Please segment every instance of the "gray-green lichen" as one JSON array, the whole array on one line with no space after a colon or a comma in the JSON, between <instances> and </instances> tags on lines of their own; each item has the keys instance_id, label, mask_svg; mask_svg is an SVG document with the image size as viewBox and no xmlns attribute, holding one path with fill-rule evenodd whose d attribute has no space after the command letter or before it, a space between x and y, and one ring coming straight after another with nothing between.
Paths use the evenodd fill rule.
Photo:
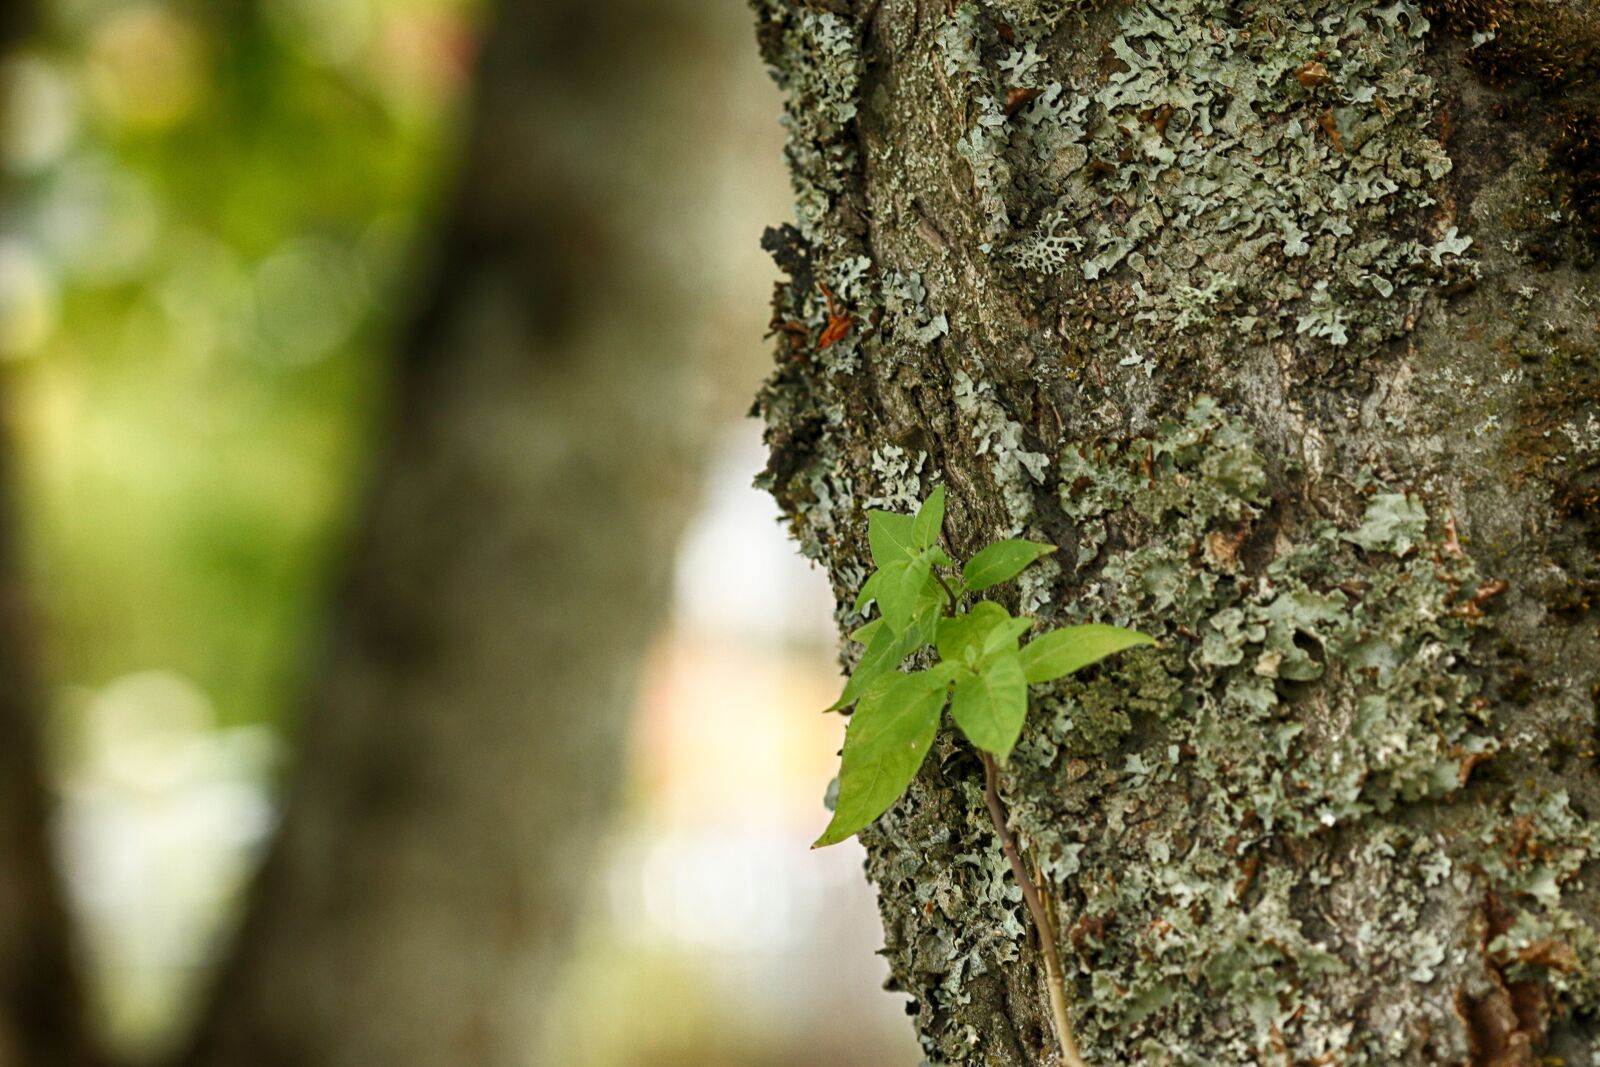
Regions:
<instances>
[{"instance_id":1,"label":"gray-green lichen","mask_svg":"<svg viewBox=\"0 0 1600 1067\"><path fill-rule=\"evenodd\" d=\"M927 306L927 291L919 274L915 272L907 274L892 270L885 273L883 286L885 315L884 330L888 336L905 338L919 347L932 344L936 339L949 333L949 321L944 313L932 313Z\"/></svg>"},{"instance_id":2,"label":"gray-green lichen","mask_svg":"<svg viewBox=\"0 0 1600 1067\"><path fill-rule=\"evenodd\" d=\"M870 466L880 488L878 492L865 498L864 506L906 513L914 512L923 500L922 477L927 459L926 453L919 451L913 455L895 444L884 444L874 451Z\"/></svg>"},{"instance_id":3,"label":"gray-green lichen","mask_svg":"<svg viewBox=\"0 0 1600 1067\"><path fill-rule=\"evenodd\" d=\"M1474 814L1473 831L1447 838L1430 820L1377 819L1399 808L1441 813L1497 748L1471 659L1480 576L1413 498L1374 488L1357 523L1316 522L1301 543L1254 543L1254 527L1271 503L1254 435L1207 399L1145 437L1066 450L1060 486L1064 510L1100 534L1083 538L1081 593L1059 606L1063 616L1131 623L1162 637L1164 646L1056 685L1036 703L1030 731L1008 770L1013 811L1057 898L1078 978L1075 1026L1094 1063L1257 1064L1263 1057L1373 1065L1414 1061L1431 1033L1439 1054L1466 1054L1445 1037L1458 994L1491 961L1515 983L1519 958L1546 969L1551 952L1572 1005L1594 1003L1596 939L1563 908L1563 892L1595 852L1595 836L1559 792ZM931 1051L953 1063L985 1048L937 1025L959 1017L976 950L1009 930L1016 900L976 889L1003 866L997 853L971 871L938 863L914 816L895 815L871 836L874 879L886 888L956 884L942 896L966 906L933 909L912 957L921 980ZM1428 908L1488 891L1517 902L1518 925L1483 946L1464 933L1450 941L1421 920ZM1357 1021L1345 1005L1372 983L1434 987L1437 996L1397 997ZM1366 914L1358 928L1342 929L1323 916ZM965 797L974 825L981 824L981 797ZM966 897L975 892L1004 904L998 912Z\"/></svg>"},{"instance_id":4,"label":"gray-green lichen","mask_svg":"<svg viewBox=\"0 0 1600 1067\"><path fill-rule=\"evenodd\" d=\"M1087 282L1116 276L1137 294L1140 321L1180 331L1209 322L1261 341L1292 332L1344 348L1354 339L1370 345L1400 335L1418 290L1452 271L1469 246L1440 195L1452 162L1429 128L1433 84L1422 68L1427 19L1410 3L1258 5L1253 17L1217 0L1165 0L1122 8L1109 46L1109 67L1069 72L1042 60L1032 40L1003 46L966 5L941 36L946 72L971 94L975 116L959 151L972 168L986 235L996 254L1040 275L1074 272ZM1007 105L1018 90L1036 94L1018 109ZM1387 219L1383 233L1373 234L1360 219Z\"/></svg>"},{"instance_id":5,"label":"gray-green lichen","mask_svg":"<svg viewBox=\"0 0 1600 1067\"><path fill-rule=\"evenodd\" d=\"M992 385L980 379L976 381L964 371L957 371L952 395L957 409L965 418L975 454L988 462L993 483L999 490L1009 525L997 534L1014 537L1025 532L1034 517L1036 487L1044 482L1049 466L1049 456L1026 448L1023 427L1009 416L992 398ZM1055 561L1046 558L1028 569L1020 578L1022 610L1031 612L1048 603L1052 586L1060 571Z\"/></svg>"},{"instance_id":6,"label":"gray-green lichen","mask_svg":"<svg viewBox=\"0 0 1600 1067\"><path fill-rule=\"evenodd\" d=\"M847 176L857 163L853 140L846 134L857 115L861 62L855 22L831 11L796 8L773 1L758 5L759 25L766 55L787 102L784 123L788 131L787 152L797 196L796 211L801 231L808 239L816 239L836 198L845 191Z\"/></svg>"},{"instance_id":7,"label":"gray-green lichen","mask_svg":"<svg viewBox=\"0 0 1600 1067\"><path fill-rule=\"evenodd\" d=\"M1300 1058L1359 1048L1348 1020L1302 988L1314 975L1344 975L1375 963L1370 944L1338 945L1310 934L1304 901L1319 890L1265 857L1286 846L1329 852L1343 829L1355 841L1367 815L1426 798L1445 798L1463 786L1471 759L1493 749L1474 699L1478 682L1463 668L1472 624L1456 607L1460 590L1477 580L1466 560L1416 555L1403 535L1379 538L1397 494L1375 494L1362 521L1362 557L1350 554L1335 523L1318 524L1303 543L1254 546L1251 529L1265 506L1265 474L1249 432L1203 400L1180 421L1166 424L1148 439L1095 446L1092 465L1069 449L1060 484L1064 510L1099 530L1083 544L1116 540L1139 548L1096 551L1083 563L1097 575L1061 611L1068 617L1129 621L1165 638L1168 650L1133 657L1094 678L1061 684L1045 706L1059 709L1026 774L1053 775L1063 753L1092 754L1105 743L1094 705L1138 709L1141 735L1160 722L1159 738L1137 752L1144 794L1200 806L1178 839L1144 837L1126 813L1109 837L1096 829L1072 839L1081 873L1063 890L1083 894L1082 916L1107 916L1144 936L1086 945L1080 960L1098 988L1123 990L1123 995L1093 997L1081 1023L1107 1062L1204 1062L1178 1054L1185 1041L1209 1050L1207 1062L1249 1063L1276 1043ZM1025 804L1018 813L1041 853L1058 847L1063 813ZM1441 948L1429 942L1395 960L1396 981L1434 973ZM1103 787L1128 775L1117 759L1104 756ZM1179 996L1196 981L1215 988L1215 997ZM1381 942L1401 952L1400 930L1388 930ZM1165 693L1165 707L1139 707L1154 692ZM1154 687L1147 676L1157 668L1172 680ZM1242 558L1263 550L1271 561Z\"/></svg>"}]
</instances>

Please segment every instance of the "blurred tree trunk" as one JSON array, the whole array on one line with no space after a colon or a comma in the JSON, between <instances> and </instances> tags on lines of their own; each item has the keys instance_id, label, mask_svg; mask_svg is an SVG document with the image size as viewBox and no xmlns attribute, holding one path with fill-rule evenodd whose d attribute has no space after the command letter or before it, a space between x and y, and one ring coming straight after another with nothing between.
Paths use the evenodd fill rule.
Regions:
<instances>
[{"instance_id":1,"label":"blurred tree trunk","mask_svg":"<svg viewBox=\"0 0 1600 1067\"><path fill-rule=\"evenodd\" d=\"M0 441L0 1067L72 1067L93 1062L84 1021L82 989L71 945L66 907L48 838L51 804L45 785L39 732L45 703L36 654L37 629L19 565L19 536L12 503L9 440ZM0 10L0 59L5 59L33 28L31 4L15 3Z\"/></svg>"},{"instance_id":2,"label":"blurred tree trunk","mask_svg":"<svg viewBox=\"0 0 1600 1067\"><path fill-rule=\"evenodd\" d=\"M760 397L773 451L766 477L803 547L832 573L843 622L867 571L866 508L908 507L941 480L951 489L947 539L959 554L1011 532L1063 547L1015 596L1046 625L1088 619L1137 625L1163 644L1035 693L1027 733L1005 776L1011 814L1053 900L1078 1041L1091 1064L1439 1064L1508 1067L1595 1059L1600 976L1596 694L1600 692L1600 281L1589 267L1600 244L1600 11L1580 2L1069 0L756 0L762 49L786 92L799 225L768 240L793 283L778 289L779 368ZM1045 986L1034 934L985 815L980 763L948 730L906 799L864 834L896 988L910 995L929 1061L999 1067L1054 1062Z\"/></svg>"},{"instance_id":3,"label":"blurred tree trunk","mask_svg":"<svg viewBox=\"0 0 1600 1067\"><path fill-rule=\"evenodd\" d=\"M48 838L51 804L44 785L39 729L45 703L38 678L35 651L36 629L17 563L16 525L7 499L0 502L0 1067L73 1067L93 1062L84 1025L82 992L69 938L67 913ZM8 493L11 485L6 462L0 458L0 492Z\"/></svg>"},{"instance_id":4,"label":"blurred tree trunk","mask_svg":"<svg viewBox=\"0 0 1600 1067\"><path fill-rule=\"evenodd\" d=\"M685 171L686 98L697 90L698 22L692 5L505 0L486 32L465 157L416 318L402 337L399 379L388 443L314 683L285 821L254 892L253 903L185 1062L193 1067L445 1067L535 1063L542 1016L623 775L625 734L641 658L664 608L676 538L693 502L706 426L679 282L662 259L683 223L662 216Z\"/></svg>"}]
</instances>

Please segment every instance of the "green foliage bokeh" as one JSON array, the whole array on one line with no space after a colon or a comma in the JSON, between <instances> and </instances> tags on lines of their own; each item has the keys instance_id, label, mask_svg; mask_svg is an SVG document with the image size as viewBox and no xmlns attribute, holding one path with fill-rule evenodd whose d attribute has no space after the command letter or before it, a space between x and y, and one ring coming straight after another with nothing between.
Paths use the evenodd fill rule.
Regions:
<instances>
[{"instance_id":1,"label":"green foliage bokeh","mask_svg":"<svg viewBox=\"0 0 1600 1067\"><path fill-rule=\"evenodd\" d=\"M413 232L441 183L472 50L474 6L467 0L235 0L181 3L62 0L44 9L40 35L5 60L5 186L0 198L0 350L31 569L47 625L50 674L58 692L98 687L128 672L161 668L185 676L207 694L221 724L271 721L286 704L295 670L308 654L333 549L358 493L374 421L383 408L386 337L397 320Z\"/></svg>"}]
</instances>

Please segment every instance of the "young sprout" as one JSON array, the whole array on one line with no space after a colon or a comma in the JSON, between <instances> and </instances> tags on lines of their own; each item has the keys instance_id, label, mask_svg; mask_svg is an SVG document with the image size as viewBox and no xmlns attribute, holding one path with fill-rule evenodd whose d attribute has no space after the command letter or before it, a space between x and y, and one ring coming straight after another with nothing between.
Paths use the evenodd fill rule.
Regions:
<instances>
[{"instance_id":1,"label":"young sprout","mask_svg":"<svg viewBox=\"0 0 1600 1067\"><path fill-rule=\"evenodd\" d=\"M946 501L942 485L911 516L876 510L869 513L869 547L876 568L864 585L854 608L861 614L875 601L879 616L850 635L867 647L832 711L854 705L843 746L838 795L832 820L812 847L831 845L849 838L887 811L909 787L930 750L948 705L954 723L979 752L986 771L986 801L998 836L1039 931L1050 989L1052 1012L1066 1067L1083 1065L1067 1025L1064 982L1045 896L1028 876L1009 829L998 783L999 771L1019 739L1028 709L1028 686L1067 676L1124 649L1155 642L1144 633L1095 623L1058 628L1022 643L1034 620L1011 615L1002 605L974 596L1012 579L1055 547L1021 539L995 541L960 566L939 545ZM902 670L906 659L930 647L937 653L932 667Z\"/></svg>"},{"instance_id":2,"label":"young sprout","mask_svg":"<svg viewBox=\"0 0 1600 1067\"><path fill-rule=\"evenodd\" d=\"M1028 707L1028 686L1069 675L1126 648L1154 643L1152 638L1132 630L1096 624L1061 627L1021 644L1034 620L1013 616L997 602L972 597L1010 580L1055 547L1021 539L1002 540L989 545L960 567L939 545L946 491L940 486L912 516L874 510L869 515L869 544L876 570L868 577L855 606L859 614L875 601L880 615L850 635L867 648L832 711L855 705L843 748L838 800L831 823L815 844L820 847L845 840L883 814L906 790L926 756L948 703L955 725L979 749L1004 764L1020 736ZM931 646L938 660L927 669L902 671L904 660Z\"/></svg>"}]
</instances>

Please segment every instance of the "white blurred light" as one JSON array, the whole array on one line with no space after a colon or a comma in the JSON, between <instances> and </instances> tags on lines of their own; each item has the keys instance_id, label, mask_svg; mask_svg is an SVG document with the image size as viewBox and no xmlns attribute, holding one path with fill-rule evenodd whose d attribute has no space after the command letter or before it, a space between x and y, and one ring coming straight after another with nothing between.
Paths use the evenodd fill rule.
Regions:
<instances>
[{"instance_id":1,"label":"white blurred light","mask_svg":"<svg viewBox=\"0 0 1600 1067\"><path fill-rule=\"evenodd\" d=\"M274 813L263 783L274 752L271 734L259 727L216 728L210 700L191 681L172 672L152 671L122 676L93 695L83 710L81 737L64 776L57 834L68 888L91 934L89 942L101 960L101 973L135 975L141 1004L174 1004L206 956L229 900L239 891L252 856L272 827Z\"/></svg>"},{"instance_id":2,"label":"white blurred light","mask_svg":"<svg viewBox=\"0 0 1600 1067\"><path fill-rule=\"evenodd\" d=\"M617 851L611 871L611 900L616 928L633 939L695 952L714 951L733 955L780 954L791 951L820 917L811 913L826 903L831 889L839 884L836 865L827 854L813 853L793 834L725 831L707 827L635 837ZM848 857L850 876L855 879L858 857ZM845 859L849 850L840 850L833 858Z\"/></svg>"},{"instance_id":3,"label":"white blurred light","mask_svg":"<svg viewBox=\"0 0 1600 1067\"><path fill-rule=\"evenodd\" d=\"M107 159L83 157L62 166L43 197L38 218L40 245L70 273L89 283L112 283L137 275L144 267L154 247L160 223L158 202L144 183Z\"/></svg>"},{"instance_id":4,"label":"white blurred light","mask_svg":"<svg viewBox=\"0 0 1600 1067\"><path fill-rule=\"evenodd\" d=\"M146 792L168 791L195 776L199 747L205 743L213 716L209 700L193 683L178 675L160 670L127 675L106 686L91 702L86 712L85 741L90 757L111 783Z\"/></svg>"},{"instance_id":5,"label":"white blurred light","mask_svg":"<svg viewBox=\"0 0 1600 1067\"><path fill-rule=\"evenodd\" d=\"M20 242L0 240L0 357L10 358L30 354L46 341L54 331L59 321L59 302L55 280L34 250Z\"/></svg>"},{"instance_id":6,"label":"white blurred light","mask_svg":"<svg viewBox=\"0 0 1600 1067\"><path fill-rule=\"evenodd\" d=\"M37 171L55 162L72 143L79 125L79 104L70 79L58 66L39 56L22 54L0 63L0 154L10 166L20 171Z\"/></svg>"},{"instance_id":7,"label":"white blurred light","mask_svg":"<svg viewBox=\"0 0 1600 1067\"><path fill-rule=\"evenodd\" d=\"M320 360L348 338L360 321L366 290L365 276L350 250L325 239L307 238L289 242L257 266L254 285L258 331L275 359L286 365L302 365Z\"/></svg>"},{"instance_id":8,"label":"white blurred light","mask_svg":"<svg viewBox=\"0 0 1600 1067\"><path fill-rule=\"evenodd\" d=\"M724 439L710 467L705 503L684 537L677 566L676 611L680 622L694 628L726 633L743 633L768 640L832 642L831 603L826 581L799 555L796 545L779 523L777 507L769 495L752 487L752 481L767 461L758 423L745 419Z\"/></svg>"}]
</instances>

